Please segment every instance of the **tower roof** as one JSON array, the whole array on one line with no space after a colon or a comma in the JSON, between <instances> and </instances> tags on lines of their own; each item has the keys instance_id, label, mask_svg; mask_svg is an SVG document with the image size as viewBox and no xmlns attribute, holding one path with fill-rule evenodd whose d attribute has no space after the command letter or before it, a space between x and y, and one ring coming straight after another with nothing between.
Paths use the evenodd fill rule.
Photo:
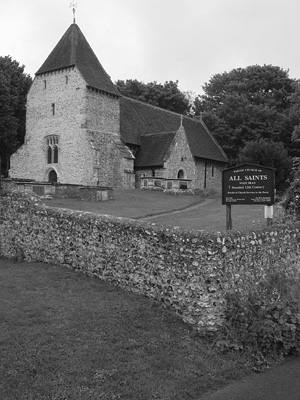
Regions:
<instances>
[{"instance_id":1,"label":"tower roof","mask_svg":"<svg viewBox=\"0 0 300 400\"><path fill-rule=\"evenodd\" d=\"M76 66L85 80L88 86L119 96L120 94L101 64L77 24L73 23L67 30L45 61L36 73L38 75L73 66Z\"/></svg>"}]
</instances>

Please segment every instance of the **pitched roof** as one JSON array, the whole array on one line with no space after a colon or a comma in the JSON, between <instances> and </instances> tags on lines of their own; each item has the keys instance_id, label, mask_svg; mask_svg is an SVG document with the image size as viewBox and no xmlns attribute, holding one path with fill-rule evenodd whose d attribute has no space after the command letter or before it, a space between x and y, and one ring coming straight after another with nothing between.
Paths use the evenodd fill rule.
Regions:
<instances>
[{"instance_id":1,"label":"pitched roof","mask_svg":"<svg viewBox=\"0 0 300 400\"><path fill-rule=\"evenodd\" d=\"M73 66L76 66L80 71L88 86L119 96L121 95L102 66L77 24L73 23L68 29L57 44L43 64L35 74L38 75Z\"/></svg>"},{"instance_id":2,"label":"pitched roof","mask_svg":"<svg viewBox=\"0 0 300 400\"><path fill-rule=\"evenodd\" d=\"M197 119L185 116L163 109L125 97L120 97L120 125L121 137L124 143L129 144L141 145L141 153L145 145L150 146L150 137L153 143L153 161L157 162L158 157L157 153L161 144L164 149L167 143L167 136L161 135L164 133L177 132L180 126L182 116L183 118L182 124L185 130L192 155L195 157L227 163L228 161L227 156L218 144L202 121ZM147 140L143 135L151 135ZM147 155L148 163L150 161Z\"/></svg>"},{"instance_id":3,"label":"pitched roof","mask_svg":"<svg viewBox=\"0 0 300 400\"><path fill-rule=\"evenodd\" d=\"M136 157L135 163L135 167L145 167L158 166L163 165L166 155L175 136L177 132L170 132L168 133L164 133L152 134L144 135L140 136L141 147Z\"/></svg>"}]
</instances>

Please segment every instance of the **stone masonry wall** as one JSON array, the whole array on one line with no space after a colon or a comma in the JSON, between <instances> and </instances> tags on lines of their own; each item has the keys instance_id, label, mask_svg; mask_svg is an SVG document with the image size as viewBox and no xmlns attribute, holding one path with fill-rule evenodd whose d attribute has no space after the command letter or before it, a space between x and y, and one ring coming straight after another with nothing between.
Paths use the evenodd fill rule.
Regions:
<instances>
[{"instance_id":1,"label":"stone masonry wall","mask_svg":"<svg viewBox=\"0 0 300 400\"><path fill-rule=\"evenodd\" d=\"M206 166L206 188L209 189L213 189L211 188L217 189L221 189L222 185L222 172L225 168L226 167L223 163L213 162L208 162ZM201 163L201 162L197 160L196 162L196 166ZM203 166L197 169L200 171L203 169ZM201 178L202 176L201 171L199 174Z\"/></svg>"},{"instance_id":2,"label":"stone masonry wall","mask_svg":"<svg viewBox=\"0 0 300 400\"><path fill-rule=\"evenodd\" d=\"M146 168L140 168L135 171L136 173L136 187L139 188L141 187L141 181L143 178L144 177L148 177L153 176L153 171L155 177L165 177L165 169L163 168L152 168L154 169Z\"/></svg>"},{"instance_id":3,"label":"stone masonry wall","mask_svg":"<svg viewBox=\"0 0 300 400\"><path fill-rule=\"evenodd\" d=\"M204 189L206 183L206 189L217 189L221 188L222 182L222 171L225 167L221 163L200 159L193 157L189 147L184 128L182 126L178 131L175 137L175 140L171 147L168 158L164 164L165 171L163 176L167 178L177 178L178 172L181 168L183 170L185 179L191 179L191 189Z\"/></svg>"},{"instance_id":4,"label":"stone masonry wall","mask_svg":"<svg viewBox=\"0 0 300 400\"><path fill-rule=\"evenodd\" d=\"M185 175L184 176L185 179L192 179L192 185L194 184L195 176L195 166L192 154L189 147L186 136L185 131L183 127L180 127L176 135L169 151L168 157L164 165L166 171L164 177L170 179L177 178L179 170L183 170Z\"/></svg>"},{"instance_id":5,"label":"stone masonry wall","mask_svg":"<svg viewBox=\"0 0 300 400\"><path fill-rule=\"evenodd\" d=\"M96 132L101 132L109 136L112 135L120 137L120 109L119 100L116 96L112 96L92 89L88 89L86 96L86 129Z\"/></svg>"},{"instance_id":6,"label":"stone masonry wall","mask_svg":"<svg viewBox=\"0 0 300 400\"><path fill-rule=\"evenodd\" d=\"M195 161L196 166L195 183L195 188L206 189L220 189L222 186L222 172L225 167L225 165L221 163L196 158Z\"/></svg>"},{"instance_id":7,"label":"stone masonry wall","mask_svg":"<svg viewBox=\"0 0 300 400\"><path fill-rule=\"evenodd\" d=\"M36 77L28 95L27 110L27 121L25 143L12 157L11 162L10 178L33 179L40 181L48 181L49 172L55 169L59 182L72 184L87 185L113 186L117 188L126 187L125 169L133 169L133 161L124 160L120 152L116 147L114 141L120 137L120 115L118 98L88 88L79 71L75 67L45 74ZM47 164L47 154L46 137L52 135L58 136L59 146L58 163Z\"/></svg>"},{"instance_id":8,"label":"stone masonry wall","mask_svg":"<svg viewBox=\"0 0 300 400\"><path fill-rule=\"evenodd\" d=\"M120 139L120 111L119 100L116 96L112 96L93 89L88 89L86 97L86 117L85 126L87 130L87 134L93 150L91 160L93 164L93 170L91 180L91 184L105 186L111 186L115 188L132 188L133 184L128 178L126 170L133 170L133 160L125 159L122 155L117 147L115 142Z\"/></svg>"},{"instance_id":9,"label":"stone masonry wall","mask_svg":"<svg viewBox=\"0 0 300 400\"><path fill-rule=\"evenodd\" d=\"M88 130L89 140L93 149L93 154L92 158L93 162L93 176L92 181L95 185L106 186L110 186L114 188L134 188L134 179L131 177L130 183L127 178L127 171L133 171L134 166L133 163L133 159L127 159L123 157L115 142L116 137L102 133Z\"/></svg>"},{"instance_id":10,"label":"stone masonry wall","mask_svg":"<svg viewBox=\"0 0 300 400\"><path fill-rule=\"evenodd\" d=\"M50 169L54 169L57 173L59 181L64 183L91 184L85 180L91 175L92 164L90 160L90 144L87 139L84 129L86 120L85 112L86 92L86 85L77 68L70 68L63 70L36 76L28 95L25 144L11 157L11 164L10 177L17 178L34 179L40 181L47 181ZM59 148L58 163L47 164L47 150L45 138L49 135L57 135L59 139Z\"/></svg>"},{"instance_id":11,"label":"stone masonry wall","mask_svg":"<svg viewBox=\"0 0 300 400\"><path fill-rule=\"evenodd\" d=\"M148 296L162 302L198 331L215 331L223 324L226 305L226 294L238 292L246 295L264 279L266 264L275 269L285 263L298 263L298 256L300 249L300 224L270 227L252 232L235 232L211 233L203 231L190 232L178 229L171 229L132 220L46 207L39 204L37 198L26 193L10 192L3 196L1 240L1 256L44 262L71 267L115 284L126 290Z\"/></svg>"}]
</instances>

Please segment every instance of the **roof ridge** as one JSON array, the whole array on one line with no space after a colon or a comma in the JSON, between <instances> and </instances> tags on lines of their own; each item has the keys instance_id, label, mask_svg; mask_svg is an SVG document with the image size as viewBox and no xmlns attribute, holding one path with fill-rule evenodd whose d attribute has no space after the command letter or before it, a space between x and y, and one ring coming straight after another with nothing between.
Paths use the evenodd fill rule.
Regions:
<instances>
[{"instance_id":1,"label":"roof ridge","mask_svg":"<svg viewBox=\"0 0 300 400\"><path fill-rule=\"evenodd\" d=\"M140 100L127 96L121 95L120 97L125 99L128 100L142 104L150 107L170 113L180 117L182 116L185 119L199 123L203 123L204 124L203 120L195 116L194 117L189 115L183 114L170 110L154 105L145 101ZM210 132L206 125L205 126L206 130L209 132Z\"/></svg>"},{"instance_id":2,"label":"roof ridge","mask_svg":"<svg viewBox=\"0 0 300 400\"><path fill-rule=\"evenodd\" d=\"M144 101L138 100L127 96L121 95L121 98L125 98L125 99L133 101L150 107L161 110L166 112L171 113L180 117L182 115L184 117L186 117L186 115L178 113L175 112L158 106L148 103Z\"/></svg>"}]
</instances>

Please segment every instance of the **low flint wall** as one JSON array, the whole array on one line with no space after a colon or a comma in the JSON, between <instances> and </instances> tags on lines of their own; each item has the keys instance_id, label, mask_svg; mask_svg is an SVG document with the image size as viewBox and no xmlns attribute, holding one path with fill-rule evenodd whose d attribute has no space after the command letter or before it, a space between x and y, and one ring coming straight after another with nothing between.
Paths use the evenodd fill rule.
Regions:
<instances>
[{"instance_id":1,"label":"low flint wall","mask_svg":"<svg viewBox=\"0 0 300 400\"><path fill-rule=\"evenodd\" d=\"M245 294L264 277L264 265L271 262L275 269L278 262L298 262L300 233L299 225L274 227L254 232L211 233L200 231L194 232L165 228L133 220L58 209L41 206L35 195L18 192L7 192L2 199L1 251L3 256L63 265L77 269L113 283L126 290L153 298L160 301L173 310L185 321L192 325L199 331L216 331L222 324L226 305L225 294L231 291L241 291Z\"/></svg>"}]
</instances>

